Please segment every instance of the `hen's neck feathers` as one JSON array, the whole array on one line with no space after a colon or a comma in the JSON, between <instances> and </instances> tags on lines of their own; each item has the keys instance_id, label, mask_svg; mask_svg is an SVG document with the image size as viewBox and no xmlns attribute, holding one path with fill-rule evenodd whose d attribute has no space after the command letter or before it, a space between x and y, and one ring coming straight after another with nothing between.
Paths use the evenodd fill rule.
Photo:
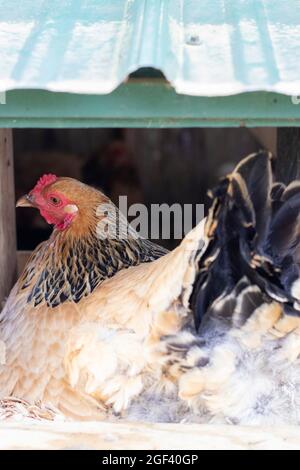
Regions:
<instances>
[{"instance_id":1,"label":"hen's neck feathers","mask_svg":"<svg viewBox=\"0 0 300 470\"><path fill-rule=\"evenodd\" d=\"M114 205L109 200L104 205L94 204L92 208L88 205L83 213L70 228L61 232L55 229L48 241L42 243L34 252L18 282L18 291L28 292L27 303L37 306L43 302L49 307L53 308L67 301L79 302L82 298L87 296L106 279L111 277L120 270L125 268L154 260L165 254L167 251L145 239L141 239ZM104 237L108 230L110 236Z\"/></svg>"}]
</instances>

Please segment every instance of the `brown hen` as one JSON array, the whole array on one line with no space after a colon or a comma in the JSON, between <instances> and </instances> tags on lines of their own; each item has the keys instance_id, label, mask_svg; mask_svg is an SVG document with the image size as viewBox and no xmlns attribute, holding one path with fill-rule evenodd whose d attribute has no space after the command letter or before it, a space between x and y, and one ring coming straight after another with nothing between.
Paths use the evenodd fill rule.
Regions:
<instances>
[{"instance_id":1,"label":"brown hen","mask_svg":"<svg viewBox=\"0 0 300 470\"><path fill-rule=\"evenodd\" d=\"M103 416L102 412L111 406L116 413L125 410L133 399L151 382L163 387L168 380L159 362L155 347L161 336L177 333L187 320L188 300L195 269L191 260L201 244L202 228L201 223L174 252L168 253L162 248L138 236L108 198L99 191L70 178L58 178L53 175L44 175L30 193L18 201L18 206L36 207L48 223L55 225L49 240L39 245L33 253L16 285L13 289L1 314L0 348L0 397L13 396L31 403L39 401L58 408L67 415L84 418Z\"/></svg>"}]
</instances>

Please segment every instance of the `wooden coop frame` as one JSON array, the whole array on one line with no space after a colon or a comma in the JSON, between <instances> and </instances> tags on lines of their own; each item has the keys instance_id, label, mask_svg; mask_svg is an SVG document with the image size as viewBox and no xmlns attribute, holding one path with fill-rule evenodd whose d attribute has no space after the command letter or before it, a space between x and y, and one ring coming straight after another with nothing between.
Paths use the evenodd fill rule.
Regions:
<instances>
[{"instance_id":1,"label":"wooden coop frame","mask_svg":"<svg viewBox=\"0 0 300 470\"><path fill-rule=\"evenodd\" d=\"M191 127L277 127L278 176L285 182L300 176L300 99L296 96L300 91L300 39L288 42L288 25L292 35L297 25L300 29L300 9L296 0L291 0L289 8L294 14L283 16L285 1L279 0L277 6L270 0L258 0L255 7L245 5L237 6L234 0L226 0L226 21L219 17L220 1L208 2L200 11L196 0L185 2L181 0L152 2L145 0L117 0L116 7L109 7L109 0L83 2L86 8L83 12L71 2L56 2L43 13L43 2L27 1L20 5L14 0L8 3L0 0L0 6L5 18L0 21L0 33L15 15L24 20L30 30L21 47L10 47L9 28L6 49L0 51L0 303L8 294L17 276L17 262L14 193L13 150L13 128L95 128L99 127L166 128ZM67 423L59 430L51 428L51 423L24 425L0 423L0 448L21 448L25 446L37 448L64 448L75 445L104 449L165 448L179 448L188 432L191 448L300 448L300 434L297 428L286 427L279 430L258 430L235 427L190 425L184 428L180 425L107 424L80 424L80 430L87 435L81 442L75 424ZM71 71L62 62L61 49L67 51L64 42L68 41L80 15L95 26L97 20L102 21L101 28L119 13L121 15L112 31L106 29L106 44L117 42L118 47L111 58L109 53L102 57L94 77L89 77L89 63L96 63L89 50L78 51L87 69L86 74L73 57L79 42L74 41L70 55ZM234 71L231 81L221 76L230 74L229 65L217 65L223 55L211 54L205 48L205 43L214 40L212 47L215 51L230 34ZM40 38L56 27L57 36L53 39L48 68L46 55L42 61L39 56L31 64L31 57ZM253 21L254 35L252 46L244 37L244 22L249 18ZM163 72L167 80L159 74L147 71L127 79L131 72L147 65ZM285 29L286 44L279 44L274 27L279 21ZM171 34L173 21L181 26L178 45ZM256 61L246 60L247 53L261 55ZM202 81L203 67L212 72ZM129 36L123 47L132 52L125 55L121 42ZM215 24L218 31L210 31L206 24ZM112 59L118 60L118 67L110 67ZM191 28L188 18L190 14L195 20ZM11 56L15 55L16 63L11 68ZM204 48L198 59L193 53ZM228 60L228 52L224 47L224 61ZM14 433L17 427L21 432L17 438ZM69 77L75 71L74 84ZM205 86L209 87L209 94L205 96ZM104 438L114 432L115 438ZM234 32L227 31L227 22ZM52 77L55 69L58 76Z\"/></svg>"}]
</instances>

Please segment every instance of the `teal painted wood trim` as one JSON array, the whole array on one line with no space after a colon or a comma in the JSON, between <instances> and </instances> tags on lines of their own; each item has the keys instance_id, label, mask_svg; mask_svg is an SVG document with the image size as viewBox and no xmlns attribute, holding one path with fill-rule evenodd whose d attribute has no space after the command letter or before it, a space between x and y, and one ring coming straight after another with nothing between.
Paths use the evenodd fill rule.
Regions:
<instances>
[{"instance_id":1,"label":"teal painted wood trim","mask_svg":"<svg viewBox=\"0 0 300 470\"><path fill-rule=\"evenodd\" d=\"M0 127L71 128L106 127L147 127L151 128L170 127L231 127L246 126L250 127L259 126L300 126L300 104L293 104L291 97L267 92L256 92L224 97L194 97L177 94L164 80L135 80L122 85L112 93L107 95L82 95L62 93L55 93L37 90L16 90L8 92L6 98L6 104L0 105Z\"/></svg>"}]
</instances>

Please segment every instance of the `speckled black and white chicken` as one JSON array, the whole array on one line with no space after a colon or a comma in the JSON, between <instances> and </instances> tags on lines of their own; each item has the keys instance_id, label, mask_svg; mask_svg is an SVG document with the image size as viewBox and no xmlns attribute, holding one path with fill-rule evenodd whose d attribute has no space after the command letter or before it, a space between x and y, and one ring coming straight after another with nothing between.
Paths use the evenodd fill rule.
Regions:
<instances>
[{"instance_id":1,"label":"speckled black and white chicken","mask_svg":"<svg viewBox=\"0 0 300 470\"><path fill-rule=\"evenodd\" d=\"M205 226L204 247L196 257L198 261L198 270L189 303L194 313L197 332L186 331L165 340L165 352L169 356L166 366L179 383L179 397L188 403L192 411L206 422L226 422L248 424L300 423L300 279L299 275L300 235L300 181L295 181L286 187L279 183L273 183L271 157L268 153L263 152L246 158L239 164L233 173L224 178L212 193L213 201Z\"/></svg>"}]
</instances>

